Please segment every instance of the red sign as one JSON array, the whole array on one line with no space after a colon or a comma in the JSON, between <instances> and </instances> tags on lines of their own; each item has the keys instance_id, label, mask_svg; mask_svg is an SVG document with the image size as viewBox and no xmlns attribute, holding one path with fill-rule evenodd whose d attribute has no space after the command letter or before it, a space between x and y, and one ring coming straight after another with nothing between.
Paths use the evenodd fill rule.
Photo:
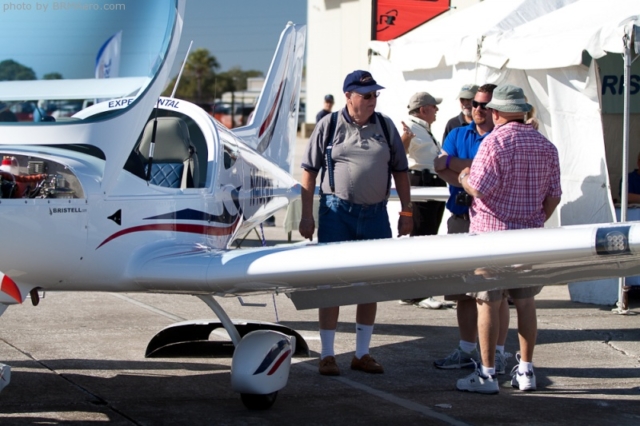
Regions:
<instances>
[{"instance_id":1,"label":"red sign","mask_svg":"<svg viewBox=\"0 0 640 426\"><path fill-rule=\"evenodd\" d=\"M372 28L372 40L386 41L394 39L421 25L446 11L450 9L450 0L373 0L373 15L375 19Z\"/></svg>"}]
</instances>

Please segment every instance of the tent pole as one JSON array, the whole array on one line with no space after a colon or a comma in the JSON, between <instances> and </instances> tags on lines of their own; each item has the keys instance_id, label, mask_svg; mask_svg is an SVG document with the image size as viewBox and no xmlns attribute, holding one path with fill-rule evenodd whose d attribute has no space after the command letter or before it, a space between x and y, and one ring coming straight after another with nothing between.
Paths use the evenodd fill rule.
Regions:
<instances>
[{"instance_id":1,"label":"tent pole","mask_svg":"<svg viewBox=\"0 0 640 426\"><path fill-rule=\"evenodd\" d=\"M631 44L632 42L630 34L625 33L623 38L624 46L623 61L624 59L624 99L623 122L623 138L622 161L621 211L620 222L627 222L628 194L628 166L629 144L630 92L631 53ZM628 289L625 276L619 279L618 293L617 312L623 314L628 312Z\"/></svg>"}]
</instances>

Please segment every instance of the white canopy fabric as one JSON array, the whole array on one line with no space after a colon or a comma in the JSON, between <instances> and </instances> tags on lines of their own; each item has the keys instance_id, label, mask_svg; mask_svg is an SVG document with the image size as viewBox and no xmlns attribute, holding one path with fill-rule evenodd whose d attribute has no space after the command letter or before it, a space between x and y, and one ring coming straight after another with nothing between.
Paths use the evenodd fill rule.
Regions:
<instances>
[{"instance_id":1,"label":"white canopy fabric","mask_svg":"<svg viewBox=\"0 0 640 426\"><path fill-rule=\"evenodd\" d=\"M594 59L602 58L607 53L623 53L623 38L625 26L640 18L640 3L636 0L615 0L605 4L598 0L579 0L574 3L526 23L503 32L490 35L483 41L479 63L500 69L504 64L507 68L528 70L559 68L582 64L584 50Z\"/></svg>"},{"instance_id":2,"label":"white canopy fabric","mask_svg":"<svg viewBox=\"0 0 640 426\"><path fill-rule=\"evenodd\" d=\"M370 45L371 49L395 63L401 71L437 68L444 59L446 65L452 65L461 62L476 62L478 51L477 47L482 38L490 34L502 32L516 27L569 4L577 0L486 0L476 5L442 17L427 25L422 26L397 39L387 42L372 41Z\"/></svg>"}]
</instances>

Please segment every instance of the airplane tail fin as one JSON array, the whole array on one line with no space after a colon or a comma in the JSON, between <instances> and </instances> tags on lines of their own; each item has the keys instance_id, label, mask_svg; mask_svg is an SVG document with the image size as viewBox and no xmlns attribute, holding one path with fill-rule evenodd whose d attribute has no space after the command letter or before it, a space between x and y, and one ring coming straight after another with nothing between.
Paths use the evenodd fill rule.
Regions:
<instances>
[{"instance_id":1,"label":"airplane tail fin","mask_svg":"<svg viewBox=\"0 0 640 426\"><path fill-rule=\"evenodd\" d=\"M295 25L289 21L282 34L251 120L247 126L234 129L234 133L243 139L265 157L278 165L290 174L293 172L294 150L296 138L300 92L306 33L306 26Z\"/></svg>"}]
</instances>

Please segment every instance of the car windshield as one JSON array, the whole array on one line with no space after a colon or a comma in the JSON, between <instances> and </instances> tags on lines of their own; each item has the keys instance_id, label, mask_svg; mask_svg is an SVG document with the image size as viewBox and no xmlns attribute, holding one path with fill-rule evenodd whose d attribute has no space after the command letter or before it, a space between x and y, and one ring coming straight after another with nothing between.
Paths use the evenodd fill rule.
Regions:
<instances>
[{"instance_id":1,"label":"car windshield","mask_svg":"<svg viewBox=\"0 0 640 426\"><path fill-rule=\"evenodd\" d=\"M3 39L0 45L0 121L24 123L64 121L81 109L98 101L142 94L165 58L175 18L177 0L115 0L111 2L6 2L1 5L0 26L3 30Z\"/></svg>"}]
</instances>

